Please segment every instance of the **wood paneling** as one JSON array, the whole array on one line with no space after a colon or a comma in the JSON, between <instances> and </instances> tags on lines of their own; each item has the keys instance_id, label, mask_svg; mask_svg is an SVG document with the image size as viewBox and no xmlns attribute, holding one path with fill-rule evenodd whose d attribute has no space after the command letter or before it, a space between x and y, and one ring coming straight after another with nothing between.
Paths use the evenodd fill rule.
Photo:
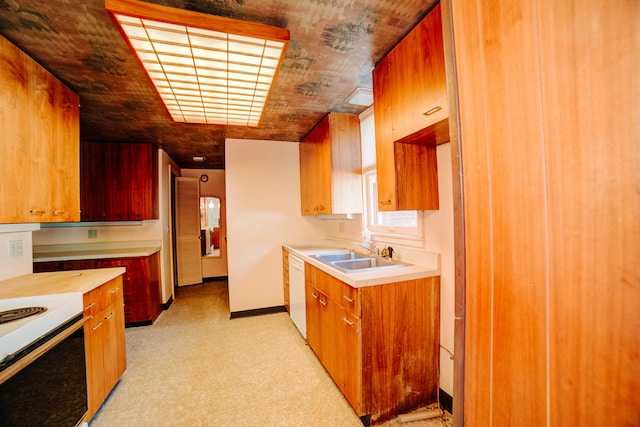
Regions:
<instances>
[{"instance_id":1,"label":"wood paneling","mask_svg":"<svg viewBox=\"0 0 640 427\"><path fill-rule=\"evenodd\" d=\"M637 372L640 297L637 291L640 281L635 264L640 248L640 188L638 158L640 135L638 94L640 69L638 48L640 39L640 8L631 1L608 8L595 1L577 2L570 0L547 4L518 1L502 4L486 1L451 4L455 44L464 193L466 285L464 392L464 423L468 425L635 425L640 422L640 392Z\"/></svg>"},{"instance_id":2,"label":"wood paneling","mask_svg":"<svg viewBox=\"0 0 640 427\"><path fill-rule=\"evenodd\" d=\"M548 186L549 272L550 421L552 425L562 424L569 412L575 425L640 425L640 274L638 264L640 246L640 3L624 1L611 7L594 0L559 2L549 9L538 4L541 82L543 88L545 156Z\"/></svg>"}]
</instances>

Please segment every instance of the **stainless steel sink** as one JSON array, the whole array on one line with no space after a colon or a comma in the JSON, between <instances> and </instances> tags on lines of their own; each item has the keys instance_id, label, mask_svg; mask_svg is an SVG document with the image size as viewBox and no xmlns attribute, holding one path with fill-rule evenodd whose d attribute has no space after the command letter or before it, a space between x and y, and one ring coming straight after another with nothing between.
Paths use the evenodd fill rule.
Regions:
<instances>
[{"instance_id":1,"label":"stainless steel sink","mask_svg":"<svg viewBox=\"0 0 640 427\"><path fill-rule=\"evenodd\" d=\"M313 255L311 256L325 262L331 263L337 261L351 260L364 259L368 259L370 256L363 255L353 252L341 252L337 253L333 253Z\"/></svg>"},{"instance_id":2,"label":"stainless steel sink","mask_svg":"<svg viewBox=\"0 0 640 427\"><path fill-rule=\"evenodd\" d=\"M352 252L338 252L340 253L335 253L311 255L311 257L315 258L324 263L345 272L352 272L364 270L406 266L406 264L389 260L382 258L364 255Z\"/></svg>"},{"instance_id":3,"label":"stainless steel sink","mask_svg":"<svg viewBox=\"0 0 640 427\"><path fill-rule=\"evenodd\" d=\"M348 270L355 270L375 268L388 267L397 267L403 264L398 263L388 260L380 258L375 258L371 257L369 258L352 260L340 261L334 261L334 266Z\"/></svg>"}]
</instances>

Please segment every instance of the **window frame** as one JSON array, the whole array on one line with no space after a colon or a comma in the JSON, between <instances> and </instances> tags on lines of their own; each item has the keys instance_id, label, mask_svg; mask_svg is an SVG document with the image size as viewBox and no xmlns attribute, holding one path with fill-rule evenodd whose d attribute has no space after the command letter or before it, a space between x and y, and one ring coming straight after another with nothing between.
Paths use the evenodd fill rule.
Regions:
<instances>
[{"instance_id":1,"label":"window frame","mask_svg":"<svg viewBox=\"0 0 640 427\"><path fill-rule=\"evenodd\" d=\"M424 247L423 215L422 211L411 211L416 213L416 227L409 227L377 225L374 222L375 216L378 212L377 208L378 200L375 184L372 182L372 178L377 176L376 167L371 167L363 170L363 192L365 201L364 205L365 215L363 215L363 224L365 231L369 233L372 241L383 240L387 242L402 244L415 247ZM384 213L393 214L393 210Z\"/></svg>"}]
</instances>

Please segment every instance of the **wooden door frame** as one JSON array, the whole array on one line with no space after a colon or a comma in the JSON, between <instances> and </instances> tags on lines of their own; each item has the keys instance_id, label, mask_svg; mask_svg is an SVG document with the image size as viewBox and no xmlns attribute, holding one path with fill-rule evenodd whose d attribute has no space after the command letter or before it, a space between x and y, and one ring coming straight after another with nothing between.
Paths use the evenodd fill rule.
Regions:
<instances>
[{"instance_id":1,"label":"wooden door frame","mask_svg":"<svg viewBox=\"0 0 640 427\"><path fill-rule=\"evenodd\" d=\"M455 47L453 35L453 20L451 8L451 0L441 0L444 51L445 59L447 92L449 107L449 123L453 184L454 237L455 293L454 324L454 381L453 402L454 426L459 427L464 426L464 388L465 332L465 296L466 286L465 263L465 239L463 174L462 151L460 137L460 124L458 118L458 92L456 76Z\"/></svg>"}]
</instances>

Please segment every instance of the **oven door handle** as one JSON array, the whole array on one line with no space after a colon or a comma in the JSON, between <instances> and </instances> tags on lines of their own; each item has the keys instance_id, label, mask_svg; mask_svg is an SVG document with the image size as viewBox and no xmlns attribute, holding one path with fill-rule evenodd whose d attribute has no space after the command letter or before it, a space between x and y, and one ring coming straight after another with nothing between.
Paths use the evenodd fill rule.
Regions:
<instances>
[{"instance_id":1,"label":"oven door handle","mask_svg":"<svg viewBox=\"0 0 640 427\"><path fill-rule=\"evenodd\" d=\"M23 357L0 372L0 384L4 383L7 380L22 369L34 361L39 357L71 335L79 329L83 327L87 319L83 317L65 329Z\"/></svg>"}]
</instances>

